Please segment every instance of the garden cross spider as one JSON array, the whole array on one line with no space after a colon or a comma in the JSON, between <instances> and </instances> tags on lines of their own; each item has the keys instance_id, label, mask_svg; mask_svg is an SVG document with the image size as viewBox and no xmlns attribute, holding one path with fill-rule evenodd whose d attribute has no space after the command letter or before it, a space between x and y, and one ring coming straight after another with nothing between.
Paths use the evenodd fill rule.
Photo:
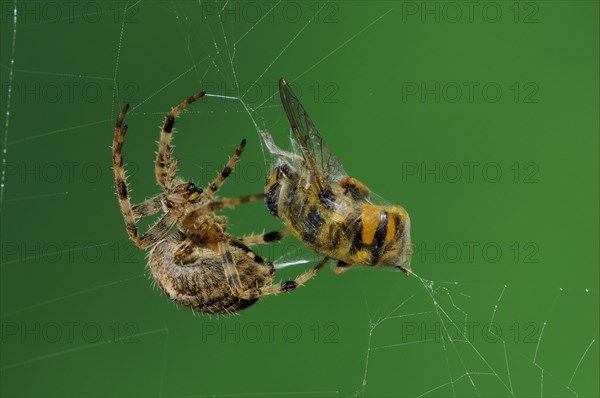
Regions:
<instances>
[{"instance_id":1,"label":"garden cross spider","mask_svg":"<svg viewBox=\"0 0 600 398\"><path fill-rule=\"evenodd\" d=\"M149 266L153 278L162 291L171 299L196 311L215 314L236 312L253 305L261 296L291 291L316 275L323 267L329 258L324 258L319 264L294 279L277 284L272 284L275 271L273 264L254 253L247 245L260 244L276 241L287 235L286 231L278 231L242 238L233 237L226 232L227 218L213 214L223 208L263 198L262 194L245 196L240 198L216 198L215 194L234 168L245 146L247 140L243 140L218 177L204 190L175 176L179 160L172 159L170 143L175 119L186 106L204 96L202 91L185 100L169 112L162 127L155 167L156 180L164 192L137 205L131 206L123 165L122 148L127 125L121 127L129 106L125 106L118 117L114 131L113 148L113 166L118 200L125 222L128 235L137 246L143 249L151 248ZM137 219L159 213L165 213L146 233L140 236L136 224Z\"/></svg>"}]
</instances>

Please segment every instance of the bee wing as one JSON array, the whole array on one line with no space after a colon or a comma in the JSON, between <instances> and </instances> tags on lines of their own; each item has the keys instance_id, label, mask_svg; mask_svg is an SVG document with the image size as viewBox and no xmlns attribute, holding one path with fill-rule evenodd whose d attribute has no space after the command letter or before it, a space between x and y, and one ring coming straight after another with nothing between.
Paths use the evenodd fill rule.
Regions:
<instances>
[{"instance_id":1,"label":"bee wing","mask_svg":"<svg viewBox=\"0 0 600 398\"><path fill-rule=\"evenodd\" d=\"M291 266L300 265L310 263L315 263L319 261L321 257L316 253L303 245L299 245L296 247L287 247L285 253L278 257L273 260L273 265L277 270Z\"/></svg>"},{"instance_id":2,"label":"bee wing","mask_svg":"<svg viewBox=\"0 0 600 398\"><path fill-rule=\"evenodd\" d=\"M292 130L294 139L300 147L305 164L311 174L313 181L319 190L322 192L329 182L339 178L341 175L345 175L341 162L332 154L324 142L321 136L305 109L300 102L285 80L282 77L279 82L279 88L281 100L287 117Z\"/></svg>"}]
</instances>

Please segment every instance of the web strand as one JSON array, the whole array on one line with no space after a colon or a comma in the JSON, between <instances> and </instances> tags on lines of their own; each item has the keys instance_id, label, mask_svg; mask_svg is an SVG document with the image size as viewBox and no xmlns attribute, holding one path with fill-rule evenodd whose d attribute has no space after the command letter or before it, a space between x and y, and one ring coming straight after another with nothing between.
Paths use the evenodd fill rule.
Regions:
<instances>
[{"instance_id":1,"label":"web strand","mask_svg":"<svg viewBox=\"0 0 600 398\"><path fill-rule=\"evenodd\" d=\"M11 47L11 52L9 72L9 78L7 92L7 98L5 116L3 143L2 152L2 171L0 177L0 214L2 213L4 201L4 192L6 183L7 153L7 148L9 132L10 118L10 111L12 96L15 59L16 46L18 13L17 10L17 1L15 0L13 4L13 25Z\"/></svg>"}]
</instances>

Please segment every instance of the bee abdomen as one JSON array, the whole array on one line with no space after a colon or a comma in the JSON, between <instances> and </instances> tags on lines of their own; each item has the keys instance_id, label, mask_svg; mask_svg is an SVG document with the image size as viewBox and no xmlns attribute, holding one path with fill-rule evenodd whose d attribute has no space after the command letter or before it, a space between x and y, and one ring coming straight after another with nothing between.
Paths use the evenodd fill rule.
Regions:
<instances>
[{"instance_id":1,"label":"bee abdomen","mask_svg":"<svg viewBox=\"0 0 600 398\"><path fill-rule=\"evenodd\" d=\"M378 264L383 250L387 233L388 227L388 217L387 212L383 211L381 214L379 223L375 232L374 237L371 248L372 262L374 264Z\"/></svg>"},{"instance_id":2,"label":"bee abdomen","mask_svg":"<svg viewBox=\"0 0 600 398\"><path fill-rule=\"evenodd\" d=\"M366 265L377 265L382 257L386 243L386 238L388 235L388 213L379 206L365 205L347 221L347 235L351 240L350 254L356 257L354 262L360 261Z\"/></svg>"}]
</instances>

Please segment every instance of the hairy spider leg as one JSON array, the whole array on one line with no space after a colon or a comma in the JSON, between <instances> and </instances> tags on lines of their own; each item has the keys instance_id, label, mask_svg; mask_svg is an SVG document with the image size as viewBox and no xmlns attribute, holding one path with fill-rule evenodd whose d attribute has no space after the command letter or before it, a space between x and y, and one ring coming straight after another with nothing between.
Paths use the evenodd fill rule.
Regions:
<instances>
[{"instance_id":1,"label":"hairy spider leg","mask_svg":"<svg viewBox=\"0 0 600 398\"><path fill-rule=\"evenodd\" d=\"M276 242L291 234L288 230L284 229L279 231L272 231L267 233L259 234L238 238L235 239L246 245L255 245L271 243Z\"/></svg>"},{"instance_id":2,"label":"hairy spider leg","mask_svg":"<svg viewBox=\"0 0 600 398\"><path fill-rule=\"evenodd\" d=\"M125 221L127 231L129 236L136 245L141 248L146 248L154 245L167 234L172 226L176 224L177 218L167 213L141 237L138 234L137 226L135 222L135 216L133 211L128 193L125 170L123 164L122 148L125 135L127 131L127 126L121 127L124 117L130 107L126 105L121 112L117 120L114 132L113 143L113 168L115 179L116 190L121 211Z\"/></svg>"},{"instance_id":3,"label":"hairy spider leg","mask_svg":"<svg viewBox=\"0 0 600 398\"><path fill-rule=\"evenodd\" d=\"M209 235L205 234L212 228L207 228L205 222L207 221L205 217L213 213L226 207L232 207L246 202L264 199L264 194L258 194L237 198L227 198L214 200L204 203L193 205L189 205L190 209L182 217L180 224L180 228L187 237L186 239L175 252L175 258L181 264L192 261L193 250L193 246L202 243L213 247L217 250L216 243L222 239L228 239L225 231L220 229L218 234ZM215 224L214 227L220 227Z\"/></svg>"},{"instance_id":4,"label":"hairy spider leg","mask_svg":"<svg viewBox=\"0 0 600 398\"><path fill-rule=\"evenodd\" d=\"M219 251L223 259L224 272L231 289L234 296L247 300L252 299L257 299L263 296L276 294L291 291L302 285L307 281L315 276L322 269L329 259L328 257L323 258L321 262L311 269L303 273L294 279L279 283L258 288L254 287L247 290L242 289L238 273L235 264L235 260L229 251L225 242L219 242ZM249 248L238 242L232 241L232 244L243 249L253 260L260 263L265 260L253 253Z\"/></svg>"},{"instance_id":5,"label":"hairy spider leg","mask_svg":"<svg viewBox=\"0 0 600 398\"><path fill-rule=\"evenodd\" d=\"M226 165L221 172L208 187L205 191L204 191L206 195L211 196L220 188L225 181L231 174L244 150L246 143L246 139L243 139L237 148L233 155L229 160Z\"/></svg>"},{"instance_id":6,"label":"hairy spider leg","mask_svg":"<svg viewBox=\"0 0 600 398\"><path fill-rule=\"evenodd\" d=\"M173 179L172 184L176 185L184 181L179 181L172 176L169 176L171 160L171 147L170 145L175 119L185 107L194 102L206 94L203 92L199 92L188 98L183 101L171 110L166 117L160 134L159 147L157 154L155 166L155 173L157 182L163 189L167 189L169 185L168 179Z\"/></svg>"},{"instance_id":7,"label":"hairy spider leg","mask_svg":"<svg viewBox=\"0 0 600 398\"><path fill-rule=\"evenodd\" d=\"M162 202L164 195L160 194L143 201L143 202L133 206L132 209L134 219L137 220L143 217L153 215L159 212L162 208Z\"/></svg>"}]
</instances>

